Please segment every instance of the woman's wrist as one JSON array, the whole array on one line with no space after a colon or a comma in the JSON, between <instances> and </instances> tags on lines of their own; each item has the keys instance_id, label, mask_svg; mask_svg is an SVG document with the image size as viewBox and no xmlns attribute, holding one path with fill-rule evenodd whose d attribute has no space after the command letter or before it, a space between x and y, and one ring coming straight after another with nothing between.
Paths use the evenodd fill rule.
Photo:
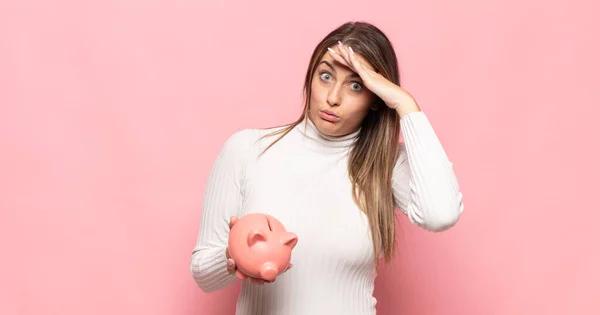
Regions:
<instances>
[{"instance_id":1,"label":"woman's wrist","mask_svg":"<svg viewBox=\"0 0 600 315\"><path fill-rule=\"evenodd\" d=\"M398 105L395 109L398 114L400 118L402 118L411 113L415 112L419 112L421 111L418 105L414 100L415 99L411 99L403 102Z\"/></svg>"}]
</instances>

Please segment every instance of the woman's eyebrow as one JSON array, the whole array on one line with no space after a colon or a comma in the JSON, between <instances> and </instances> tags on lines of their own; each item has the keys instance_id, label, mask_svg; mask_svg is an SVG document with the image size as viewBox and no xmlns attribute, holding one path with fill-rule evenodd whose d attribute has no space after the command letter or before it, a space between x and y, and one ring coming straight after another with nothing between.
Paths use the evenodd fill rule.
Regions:
<instances>
[{"instance_id":1,"label":"woman's eyebrow","mask_svg":"<svg viewBox=\"0 0 600 315\"><path fill-rule=\"evenodd\" d=\"M325 60L324 60L320 62L322 63L321 64L323 63L330 67L334 74L336 73L336 70L333 65L329 62Z\"/></svg>"},{"instance_id":2,"label":"woman's eyebrow","mask_svg":"<svg viewBox=\"0 0 600 315\"><path fill-rule=\"evenodd\" d=\"M330 68L331 68L333 73L335 74L336 73L336 69L335 68L331 63L326 60L322 60L320 64L324 63L325 64ZM352 73L352 74L347 77L349 78L360 78L360 76L355 72Z\"/></svg>"}]
</instances>

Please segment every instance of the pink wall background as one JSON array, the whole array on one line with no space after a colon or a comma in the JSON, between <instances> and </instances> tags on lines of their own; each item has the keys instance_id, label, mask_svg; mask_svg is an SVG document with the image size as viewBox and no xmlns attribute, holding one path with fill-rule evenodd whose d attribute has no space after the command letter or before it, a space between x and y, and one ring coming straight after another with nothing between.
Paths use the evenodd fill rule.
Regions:
<instances>
[{"instance_id":1,"label":"pink wall background","mask_svg":"<svg viewBox=\"0 0 600 315\"><path fill-rule=\"evenodd\" d=\"M189 259L198 228L204 184L213 161L224 140L236 129L277 125L294 119L300 111L302 78L314 45L330 30L349 19L375 22L392 38L400 57L405 88L413 93L432 121L454 164L465 197L466 211L457 227L441 235L420 231L401 218L400 255L393 266L385 268L377 279L378 314L550 314L600 314L600 238L597 182L600 175L598 141L600 50L598 13L600 6L596 1L442 1L278 1L57 1L5 0L0 3L0 157L0 314L147 314L233 314L238 284L209 296L197 288L189 272Z\"/></svg>"}]
</instances>

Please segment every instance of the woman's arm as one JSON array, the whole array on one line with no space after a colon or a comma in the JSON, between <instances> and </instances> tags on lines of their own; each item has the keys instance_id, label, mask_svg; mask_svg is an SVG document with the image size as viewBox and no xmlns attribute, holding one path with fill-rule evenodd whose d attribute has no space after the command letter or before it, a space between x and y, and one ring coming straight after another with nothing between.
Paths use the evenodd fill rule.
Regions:
<instances>
[{"instance_id":1,"label":"woman's arm","mask_svg":"<svg viewBox=\"0 0 600 315\"><path fill-rule=\"evenodd\" d=\"M412 222L426 229L433 231L442 231L454 225L463 211L462 195L459 191L455 175L452 170L452 166L425 115L420 109L411 94L376 71L370 64L359 61L353 50L339 41L337 50L330 48L329 53L335 60L349 67L359 75L367 89L376 95L390 108L395 109L401 119L401 127L404 135L406 147L401 148L401 154L394 169L392 181L395 202L408 216Z\"/></svg>"},{"instance_id":2,"label":"woman's arm","mask_svg":"<svg viewBox=\"0 0 600 315\"><path fill-rule=\"evenodd\" d=\"M440 232L452 227L458 220L463 211L463 196L459 189L458 183L450 162L442 146L424 112L420 111L414 111L401 116L401 127L405 142L400 149L400 154L393 172L392 181L395 203L408 217L411 222L430 231Z\"/></svg>"},{"instance_id":3,"label":"woman's arm","mask_svg":"<svg viewBox=\"0 0 600 315\"><path fill-rule=\"evenodd\" d=\"M241 184L244 172L244 167L248 152L249 144L247 133L237 132L226 141L213 166L205 188L200 227L196 245L193 250L190 265L191 272L199 287L205 292L211 292L228 286L237 280L236 274L230 274L227 270L227 262L226 251L228 244L229 230L229 221L232 216L238 216L238 211L242 200L241 195Z\"/></svg>"}]
</instances>

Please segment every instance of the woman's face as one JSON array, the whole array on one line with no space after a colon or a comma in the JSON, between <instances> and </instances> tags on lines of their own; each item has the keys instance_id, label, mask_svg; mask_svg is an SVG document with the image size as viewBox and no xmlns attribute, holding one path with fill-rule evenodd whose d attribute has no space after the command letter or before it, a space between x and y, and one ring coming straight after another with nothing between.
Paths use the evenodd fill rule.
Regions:
<instances>
[{"instance_id":1,"label":"woman's face","mask_svg":"<svg viewBox=\"0 0 600 315\"><path fill-rule=\"evenodd\" d=\"M332 137L343 136L357 131L375 99L375 95L365 88L359 75L349 68L334 60L329 53L325 53L317 67L312 80L309 117L319 130L325 134ZM360 55L356 54L357 59L363 63L368 69L373 69ZM337 46L331 47L338 52Z\"/></svg>"}]
</instances>

